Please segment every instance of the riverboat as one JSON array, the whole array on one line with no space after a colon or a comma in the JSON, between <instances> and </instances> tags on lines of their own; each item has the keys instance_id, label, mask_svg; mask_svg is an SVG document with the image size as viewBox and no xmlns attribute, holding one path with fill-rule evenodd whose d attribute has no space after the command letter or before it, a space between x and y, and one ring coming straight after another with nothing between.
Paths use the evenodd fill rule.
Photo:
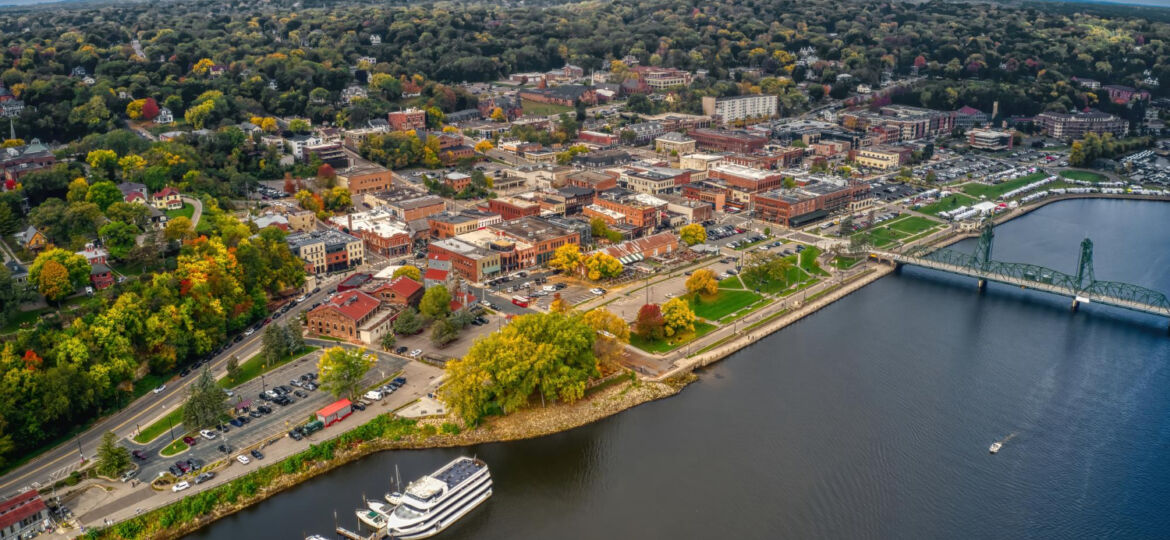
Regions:
<instances>
[{"instance_id":1,"label":"riverboat","mask_svg":"<svg viewBox=\"0 0 1170 540\"><path fill-rule=\"evenodd\" d=\"M431 537L445 529L488 499L492 494L492 482L487 464L481 460L461 456L434 472L410 483L402 493L400 503L387 517L386 532L392 539L413 540Z\"/></svg>"}]
</instances>

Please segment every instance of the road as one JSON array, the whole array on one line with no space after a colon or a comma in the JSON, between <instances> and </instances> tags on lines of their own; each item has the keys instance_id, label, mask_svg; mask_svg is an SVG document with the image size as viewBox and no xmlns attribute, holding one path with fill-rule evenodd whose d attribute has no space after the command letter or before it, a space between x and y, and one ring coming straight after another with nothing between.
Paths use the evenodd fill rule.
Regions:
<instances>
[{"instance_id":1,"label":"road","mask_svg":"<svg viewBox=\"0 0 1170 540\"><path fill-rule=\"evenodd\" d=\"M194 211L190 219L193 231L198 226L202 213L203 209L201 201L191 197L183 196L182 199L185 204L190 204L194 207Z\"/></svg>"},{"instance_id":2,"label":"road","mask_svg":"<svg viewBox=\"0 0 1170 540\"><path fill-rule=\"evenodd\" d=\"M117 412L96 422L93 426L71 440L63 443L0 478L0 496L7 496L28 488L37 488L62 478L80 466L83 460L93 457L102 434L112 430L120 439L130 437L139 425L146 425L180 405L186 395L187 388L196 377L175 377L168 381L164 390L157 394L147 393ZM251 336L233 344L226 350L212 359L209 365L217 377L225 375L227 359L234 355L245 359L260 350L262 331ZM320 302L342 276L334 276L323 281L320 293L315 294L289 311L283 318L292 319L314 302Z\"/></svg>"}]
</instances>

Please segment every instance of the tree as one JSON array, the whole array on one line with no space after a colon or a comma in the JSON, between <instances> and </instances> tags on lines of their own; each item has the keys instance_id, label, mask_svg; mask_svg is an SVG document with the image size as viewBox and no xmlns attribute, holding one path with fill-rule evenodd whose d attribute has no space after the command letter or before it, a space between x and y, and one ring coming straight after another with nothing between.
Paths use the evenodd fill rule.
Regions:
<instances>
[{"instance_id":1,"label":"tree","mask_svg":"<svg viewBox=\"0 0 1170 540\"><path fill-rule=\"evenodd\" d=\"M431 327L431 342L437 347L441 348L445 346L456 339L458 334L458 328L446 318L441 318L434 321Z\"/></svg>"},{"instance_id":2,"label":"tree","mask_svg":"<svg viewBox=\"0 0 1170 540\"><path fill-rule=\"evenodd\" d=\"M69 184L66 199L69 202L85 201L89 188L88 182L85 178L79 177L74 179Z\"/></svg>"},{"instance_id":3,"label":"tree","mask_svg":"<svg viewBox=\"0 0 1170 540\"><path fill-rule=\"evenodd\" d=\"M324 163L318 168L316 176L318 179L325 180L330 180L336 178L336 174L335 170L329 163Z\"/></svg>"},{"instance_id":4,"label":"tree","mask_svg":"<svg viewBox=\"0 0 1170 540\"><path fill-rule=\"evenodd\" d=\"M117 437L112 431L108 431L103 434L97 449L97 461L96 468L98 473L109 478L115 477L130 467L131 461L129 450L117 444Z\"/></svg>"},{"instance_id":5,"label":"tree","mask_svg":"<svg viewBox=\"0 0 1170 540\"><path fill-rule=\"evenodd\" d=\"M693 223L682 227L679 231L680 239L689 246L704 243L706 240L706 230L701 224Z\"/></svg>"},{"instance_id":6,"label":"tree","mask_svg":"<svg viewBox=\"0 0 1170 540\"><path fill-rule=\"evenodd\" d=\"M85 162L93 169L104 173L104 178L108 178L112 177L112 173L117 165L118 156L113 150L98 149L89 152L86 157Z\"/></svg>"},{"instance_id":7,"label":"tree","mask_svg":"<svg viewBox=\"0 0 1170 540\"><path fill-rule=\"evenodd\" d=\"M189 240L195 236L195 232L192 226L190 219L185 216L178 216L168 221L164 230L164 238L170 242Z\"/></svg>"},{"instance_id":8,"label":"tree","mask_svg":"<svg viewBox=\"0 0 1170 540\"><path fill-rule=\"evenodd\" d=\"M50 261L58 263L65 269L71 291L88 283L90 272L90 265L84 256L59 248L50 248L40 253L29 268L29 278L32 283L39 283L41 273L45 265Z\"/></svg>"},{"instance_id":9,"label":"tree","mask_svg":"<svg viewBox=\"0 0 1170 540\"><path fill-rule=\"evenodd\" d=\"M417 282L421 283L422 281L421 273L420 269L412 265L403 265L394 271L391 278L396 278L404 276Z\"/></svg>"},{"instance_id":10,"label":"tree","mask_svg":"<svg viewBox=\"0 0 1170 540\"><path fill-rule=\"evenodd\" d=\"M548 263L549 267L559 270L564 273L569 274L575 272L581 265L584 259L577 244L570 243L561 246L556 249L553 256Z\"/></svg>"},{"instance_id":11,"label":"tree","mask_svg":"<svg viewBox=\"0 0 1170 540\"><path fill-rule=\"evenodd\" d=\"M110 205L124 200L124 196L114 183L110 181L101 181L90 186L85 197L85 201L95 203L103 213Z\"/></svg>"},{"instance_id":12,"label":"tree","mask_svg":"<svg viewBox=\"0 0 1170 540\"><path fill-rule=\"evenodd\" d=\"M461 419L474 423L495 408L508 414L527 405L534 393L544 400L575 401L583 396L587 381L599 373L593 350L595 331L577 314L538 313L519 316L502 329L478 340L463 358L447 362L445 369L447 383L439 390L444 400Z\"/></svg>"},{"instance_id":13,"label":"tree","mask_svg":"<svg viewBox=\"0 0 1170 540\"><path fill-rule=\"evenodd\" d=\"M290 354L289 346L285 331L278 325L269 325L264 332L262 339L262 347L261 354L265 361L266 365L271 365L281 360Z\"/></svg>"},{"instance_id":14,"label":"tree","mask_svg":"<svg viewBox=\"0 0 1170 540\"><path fill-rule=\"evenodd\" d=\"M437 285L426 290L419 304L419 312L429 319L434 320L446 317L450 310L451 296L447 288L443 285Z\"/></svg>"},{"instance_id":15,"label":"tree","mask_svg":"<svg viewBox=\"0 0 1170 540\"><path fill-rule=\"evenodd\" d=\"M561 296L560 293L556 293L549 307L549 312L562 313L566 313L572 309Z\"/></svg>"},{"instance_id":16,"label":"tree","mask_svg":"<svg viewBox=\"0 0 1170 540\"><path fill-rule=\"evenodd\" d=\"M696 318L694 313L687 302L680 297L676 297L666 302L662 307L662 315L664 322L664 331L667 336L674 336L694 332L694 323Z\"/></svg>"},{"instance_id":17,"label":"tree","mask_svg":"<svg viewBox=\"0 0 1170 540\"><path fill-rule=\"evenodd\" d=\"M387 351L392 351L396 344L396 335L392 332L387 332L380 338L380 344L383 349Z\"/></svg>"},{"instance_id":18,"label":"tree","mask_svg":"<svg viewBox=\"0 0 1170 540\"><path fill-rule=\"evenodd\" d=\"M139 119L142 115L145 99L136 99L127 104L126 109L126 113L129 118L133 120Z\"/></svg>"},{"instance_id":19,"label":"tree","mask_svg":"<svg viewBox=\"0 0 1170 540\"><path fill-rule=\"evenodd\" d=\"M700 294L710 296L717 294L719 284L713 271L709 269L704 268L695 271L686 281L685 285L688 292L692 294Z\"/></svg>"},{"instance_id":20,"label":"tree","mask_svg":"<svg viewBox=\"0 0 1170 540\"><path fill-rule=\"evenodd\" d=\"M154 98L146 98L143 103L141 110L141 118L149 121L154 119L160 112L158 104Z\"/></svg>"},{"instance_id":21,"label":"tree","mask_svg":"<svg viewBox=\"0 0 1170 540\"><path fill-rule=\"evenodd\" d=\"M484 139L478 142L477 142L474 148L475 151L482 154L487 152L495 148L490 139Z\"/></svg>"},{"instance_id":22,"label":"tree","mask_svg":"<svg viewBox=\"0 0 1170 540\"><path fill-rule=\"evenodd\" d=\"M288 129L296 134L303 134L311 131L311 126L308 121L300 118L294 118L288 122Z\"/></svg>"},{"instance_id":23,"label":"tree","mask_svg":"<svg viewBox=\"0 0 1170 540\"><path fill-rule=\"evenodd\" d=\"M134 246L139 231L137 227L121 221L110 221L99 229L99 234L103 241L111 256L117 259L124 259Z\"/></svg>"},{"instance_id":24,"label":"tree","mask_svg":"<svg viewBox=\"0 0 1170 540\"><path fill-rule=\"evenodd\" d=\"M502 123L507 121L507 117L501 107L496 107L491 111L490 118L495 122Z\"/></svg>"},{"instance_id":25,"label":"tree","mask_svg":"<svg viewBox=\"0 0 1170 540\"><path fill-rule=\"evenodd\" d=\"M290 355L295 355L303 351L306 347L303 334L300 325L291 321L286 323L281 327L287 350Z\"/></svg>"},{"instance_id":26,"label":"tree","mask_svg":"<svg viewBox=\"0 0 1170 540\"><path fill-rule=\"evenodd\" d=\"M597 337L594 346L594 352L599 361L603 364L615 365L624 355L625 345L629 342L630 332L630 325L619 316L604 308L596 308L585 313L583 318L585 323L595 331Z\"/></svg>"},{"instance_id":27,"label":"tree","mask_svg":"<svg viewBox=\"0 0 1170 540\"><path fill-rule=\"evenodd\" d=\"M598 252L586 258L584 262L586 270L586 276L591 280L595 281L606 278L612 278L621 274L624 269L622 263L612 256L602 252Z\"/></svg>"},{"instance_id":28,"label":"tree","mask_svg":"<svg viewBox=\"0 0 1170 540\"><path fill-rule=\"evenodd\" d=\"M241 374L241 369L239 359L236 355L232 355L228 360L226 366L226 376L233 381L238 381Z\"/></svg>"},{"instance_id":29,"label":"tree","mask_svg":"<svg viewBox=\"0 0 1170 540\"><path fill-rule=\"evenodd\" d=\"M394 332L398 335L414 335L421 331L425 325L425 321L421 315L413 307L405 310L397 317L394 323Z\"/></svg>"},{"instance_id":30,"label":"tree","mask_svg":"<svg viewBox=\"0 0 1170 540\"><path fill-rule=\"evenodd\" d=\"M645 339L653 340L663 338L665 322L660 307L656 304L645 304L639 310L636 317L634 325L634 333Z\"/></svg>"},{"instance_id":31,"label":"tree","mask_svg":"<svg viewBox=\"0 0 1170 540\"><path fill-rule=\"evenodd\" d=\"M34 281L37 285L38 292L44 296L47 300L54 302L60 301L71 294L74 290L70 281L68 272L63 265L55 261L48 261L41 270L38 276Z\"/></svg>"},{"instance_id":32,"label":"tree","mask_svg":"<svg viewBox=\"0 0 1170 540\"><path fill-rule=\"evenodd\" d=\"M216 382L210 371L210 367L206 366L200 372L196 380L189 389L187 398L182 409L182 423L189 430L197 430L216 425L219 421L226 408L226 395Z\"/></svg>"},{"instance_id":33,"label":"tree","mask_svg":"<svg viewBox=\"0 0 1170 540\"><path fill-rule=\"evenodd\" d=\"M1069 156L1069 164L1074 167L1083 166L1086 161L1086 153L1083 142L1078 140L1072 143Z\"/></svg>"},{"instance_id":34,"label":"tree","mask_svg":"<svg viewBox=\"0 0 1170 540\"><path fill-rule=\"evenodd\" d=\"M344 397L352 399L360 388L362 379L374 363L374 357L363 349L337 347L333 347L324 352L318 362L318 368L320 385L336 397Z\"/></svg>"}]
</instances>

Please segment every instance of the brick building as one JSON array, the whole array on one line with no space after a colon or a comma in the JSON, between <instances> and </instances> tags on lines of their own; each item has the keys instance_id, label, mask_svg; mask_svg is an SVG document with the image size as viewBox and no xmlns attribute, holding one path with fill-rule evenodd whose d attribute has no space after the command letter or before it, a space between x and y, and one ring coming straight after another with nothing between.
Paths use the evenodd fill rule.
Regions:
<instances>
[{"instance_id":1,"label":"brick building","mask_svg":"<svg viewBox=\"0 0 1170 540\"><path fill-rule=\"evenodd\" d=\"M567 175L566 180L568 185L583 188L592 188L596 193L617 187L619 175L606 171L581 170Z\"/></svg>"},{"instance_id":2,"label":"brick building","mask_svg":"<svg viewBox=\"0 0 1170 540\"><path fill-rule=\"evenodd\" d=\"M777 189L753 195L753 204L755 216L759 219L791 227L798 227L828 216L835 211L848 208L849 204L869 193L869 185L860 183L842 182L837 179L813 180L802 186L791 189Z\"/></svg>"},{"instance_id":3,"label":"brick building","mask_svg":"<svg viewBox=\"0 0 1170 540\"><path fill-rule=\"evenodd\" d=\"M369 211L349 214L330 218L330 223L348 233L358 237L365 243L365 249L386 257L393 257L409 254L411 250L412 236L407 225L388 209L384 208L376 208Z\"/></svg>"},{"instance_id":4,"label":"brick building","mask_svg":"<svg viewBox=\"0 0 1170 540\"><path fill-rule=\"evenodd\" d=\"M368 293L356 289L340 293L327 300L321 305L309 311L306 316L308 331L316 335L337 338L351 343L378 344L382 336L391 331L392 324L399 312Z\"/></svg>"},{"instance_id":5,"label":"brick building","mask_svg":"<svg viewBox=\"0 0 1170 540\"><path fill-rule=\"evenodd\" d=\"M353 196L385 190L390 188L393 183L393 173L384 167L371 163L356 164L347 169L338 172L337 177L339 185L349 190Z\"/></svg>"},{"instance_id":6,"label":"brick building","mask_svg":"<svg viewBox=\"0 0 1170 540\"><path fill-rule=\"evenodd\" d=\"M539 202L515 197L498 197L488 200L488 210L493 213L499 214L504 221L508 221L518 219L529 216L538 216L541 210Z\"/></svg>"},{"instance_id":7,"label":"brick building","mask_svg":"<svg viewBox=\"0 0 1170 540\"><path fill-rule=\"evenodd\" d=\"M697 148L704 151L727 152L734 152L748 154L760 151L768 142L767 138L753 135L740 131L719 130L706 128L700 128L689 131L688 136L695 140Z\"/></svg>"},{"instance_id":8,"label":"brick building","mask_svg":"<svg viewBox=\"0 0 1170 540\"><path fill-rule=\"evenodd\" d=\"M424 288L422 284L405 276L399 276L372 288L368 293L387 304L403 307L417 307L424 293Z\"/></svg>"},{"instance_id":9,"label":"brick building","mask_svg":"<svg viewBox=\"0 0 1170 540\"><path fill-rule=\"evenodd\" d=\"M426 114L423 110L416 108L410 108L405 110L392 112L388 113L388 121L393 131L406 131L426 128Z\"/></svg>"},{"instance_id":10,"label":"brick building","mask_svg":"<svg viewBox=\"0 0 1170 540\"><path fill-rule=\"evenodd\" d=\"M291 251L306 262L306 271L314 274L346 270L352 267L361 265L364 259L364 247L362 239L334 230L314 231L291 234L285 238Z\"/></svg>"}]
</instances>

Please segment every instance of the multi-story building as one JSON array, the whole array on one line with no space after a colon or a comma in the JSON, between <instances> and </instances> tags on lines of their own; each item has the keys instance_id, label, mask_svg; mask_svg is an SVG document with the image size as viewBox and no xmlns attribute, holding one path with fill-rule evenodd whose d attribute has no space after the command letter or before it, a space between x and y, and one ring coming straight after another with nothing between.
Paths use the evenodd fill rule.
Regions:
<instances>
[{"instance_id":1,"label":"multi-story building","mask_svg":"<svg viewBox=\"0 0 1170 540\"><path fill-rule=\"evenodd\" d=\"M496 197L488 200L488 211L500 215L503 221L508 221L530 216L538 216L541 212L541 208L539 203L533 200L517 197Z\"/></svg>"},{"instance_id":2,"label":"multi-story building","mask_svg":"<svg viewBox=\"0 0 1170 540\"><path fill-rule=\"evenodd\" d=\"M501 252L495 250L482 248L459 237L455 237L431 242L428 249L433 253L445 255L450 262L451 270L468 280L476 284L500 273L501 269Z\"/></svg>"},{"instance_id":3,"label":"multi-story building","mask_svg":"<svg viewBox=\"0 0 1170 540\"><path fill-rule=\"evenodd\" d=\"M614 149L615 150L608 150L592 152L577 155L572 159L573 164L588 169L606 168L628 163L631 159L630 154L626 151Z\"/></svg>"},{"instance_id":4,"label":"multi-story building","mask_svg":"<svg viewBox=\"0 0 1170 540\"><path fill-rule=\"evenodd\" d=\"M0 539L17 539L32 538L51 529L49 512L38 491L34 489L23 492L8 498L0 502Z\"/></svg>"},{"instance_id":5,"label":"multi-story building","mask_svg":"<svg viewBox=\"0 0 1170 540\"><path fill-rule=\"evenodd\" d=\"M1013 136L1011 132L988 129L972 129L967 132L969 145L973 148L994 151L1005 150L1013 148Z\"/></svg>"},{"instance_id":6,"label":"multi-story building","mask_svg":"<svg viewBox=\"0 0 1170 540\"><path fill-rule=\"evenodd\" d=\"M711 205L715 212L722 212L727 202L727 197L728 189L723 181L715 179L706 179L683 186L683 196L688 199Z\"/></svg>"},{"instance_id":7,"label":"multi-story building","mask_svg":"<svg viewBox=\"0 0 1170 540\"><path fill-rule=\"evenodd\" d=\"M520 90L519 94L520 98L541 103L554 104L573 107L578 101L591 105L597 105L597 94L594 88L581 85L562 85L548 88L528 88Z\"/></svg>"},{"instance_id":8,"label":"multi-story building","mask_svg":"<svg viewBox=\"0 0 1170 540\"><path fill-rule=\"evenodd\" d=\"M513 242L516 263L525 267L543 265L550 259L557 248L567 244L580 244L580 237L579 233L538 217L527 217L495 224L483 233L494 234L499 242Z\"/></svg>"},{"instance_id":9,"label":"multi-story building","mask_svg":"<svg viewBox=\"0 0 1170 540\"><path fill-rule=\"evenodd\" d=\"M410 108L405 110L390 112L387 119L391 127L395 131L404 131L422 129L426 129L426 112L417 108Z\"/></svg>"},{"instance_id":10,"label":"multi-story building","mask_svg":"<svg viewBox=\"0 0 1170 540\"><path fill-rule=\"evenodd\" d=\"M619 175L606 171L602 171L583 170L568 174L566 177L567 185L585 188L592 188L596 193L617 187L617 182Z\"/></svg>"},{"instance_id":11,"label":"multi-story building","mask_svg":"<svg viewBox=\"0 0 1170 540\"><path fill-rule=\"evenodd\" d=\"M869 188L867 184L849 182L822 176L820 179L812 179L803 185L792 189L777 189L753 195L753 207L756 218L790 227L798 227L826 217L833 212L847 208L855 200L868 194Z\"/></svg>"},{"instance_id":12,"label":"multi-story building","mask_svg":"<svg viewBox=\"0 0 1170 540\"><path fill-rule=\"evenodd\" d=\"M784 147L776 150L769 150L753 154L731 154L724 156L723 160L728 163L738 164L748 167L768 170L789 168L798 165L803 158L804 149Z\"/></svg>"},{"instance_id":13,"label":"multi-story building","mask_svg":"<svg viewBox=\"0 0 1170 540\"><path fill-rule=\"evenodd\" d=\"M859 148L855 153L854 160L861 166L884 170L894 169L902 165L906 153L897 149L884 147Z\"/></svg>"},{"instance_id":14,"label":"multi-story building","mask_svg":"<svg viewBox=\"0 0 1170 540\"><path fill-rule=\"evenodd\" d=\"M700 128L689 131L688 135L696 141L696 147L701 150L719 152L734 152L748 154L760 151L768 142L767 138L753 135L740 131L735 131Z\"/></svg>"},{"instance_id":15,"label":"multi-story building","mask_svg":"<svg viewBox=\"0 0 1170 540\"><path fill-rule=\"evenodd\" d=\"M355 289L339 293L306 314L307 327L310 333L343 340L348 342L375 345L379 344L382 336L391 331L393 322L400 312L376 297L361 290Z\"/></svg>"},{"instance_id":16,"label":"multi-story building","mask_svg":"<svg viewBox=\"0 0 1170 540\"><path fill-rule=\"evenodd\" d=\"M603 147L608 147L617 145L620 141L619 135L611 133L583 130L578 133L578 139L583 142L589 143Z\"/></svg>"},{"instance_id":17,"label":"multi-story building","mask_svg":"<svg viewBox=\"0 0 1170 540\"><path fill-rule=\"evenodd\" d=\"M649 143L664 133L664 129L659 122L643 122L627 125L622 128L622 132L629 132L633 133L632 145L644 145Z\"/></svg>"},{"instance_id":18,"label":"multi-story building","mask_svg":"<svg viewBox=\"0 0 1170 540\"><path fill-rule=\"evenodd\" d=\"M386 257L393 257L409 254L411 250L412 236L406 223L399 219L393 212L386 208L375 208L368 211L348 214L343 216L335 216L329 219L332 225L360 238L365 244L365 249Z\"/></svg>"},{"instance_id":19,"label":"multi-story building","mask_svg":"<svg viewBox=\"0 0 1170 540\"><path fill-rule=\"evenodd\" d=\"M432 238L442 239L449 238L477 230L479 228L480 219L476 216L468 215L461 213L444 212L427 217L430 228L430 234Z\"/></svg>"},{"instance_id":20,"label":"multi-story building","mask_svg":"<svg viewBox=\"0 0 1170 540\"><path fill-rule=\"evenodd\" d=\"M1039 128L1052 137L1065 140L1079 139L1089 132L1098 134L1111 133L1117 137L1122 137L1128 132L1129 126L1127 121L1113 115L1096 110L1092 110L1088 112L1065 113L1051 112L1044 112L1035 116L1035 121Z\"/></svg>"},{"instance_id":21,"label":"multi-story building","mask_svg":"<svg viewBox=\"0 0 1170 540\"><path fill-rule=\"evenodd\" d=\"M658 195L658 197L666 201L666 211L683 216L688 223L700 223L714 218L714 208L712 204L691 199L681 195Z\"/></svg>"},{"instance_id":22,"label":"multi-story building","mask_svg":"<svg viewBox=\"0 0 1170 540\"><path fill-rule=\"evenodd\" d=\"M404 308L418 305L424 293L424 288L422 284L406 276L400 276L376 285L368 291L370 295L375 297L385 303Z\"/></svg>"},{"instance_id":23,"label":"multi-story building","mask_svg":"<svg viewBox=\"0 0 1170 540\"><path fill-rule=\"evenodd\" d=\"M593 202L596 192L593 188L568 185L557 190L557 195L564 200L564 215L575 215L581 213L582 209Z\"/></svg>"},{"instance_id":24,"label":"multi-story building","mask_svg":"<svg viewBox=\"0 0 1170 540\"><path fill-rule=\"evenodd\" d=\"M609 211L622 217L621 221L637 229L650 229L657 226L659 222L659 213L658 208L639 199L635 193L620 189L616 189L597 194L593 205L585 207L584 212L585 216L606 218L614 216ZM608 212L598 212L594 207L602 209Z\"/></svg>"},{"instance_id":25,"label":"multi-story building","mask_svg":"<svg viewBox=\"0 0 1170 540\"><path fill-rule=\"evenodd\" d=\"M668 132L654 139L656 151L666 153L672 153L679 156L686 154L693 153L696 147L696 140L681 133L675 132Z\"/></svg>"},{"instance_id":26,"label":"multi-story building","mask_svg":"<svg viewBox=\"0 0 1170 540\"><path fill-rule=\"evenodd\" d=\"M315 274L345 270L361 265L364 260L364 248L362 239L334 230L315 230L308 232L291 234L285 237L291 251L306 262L306 271Z\"/></svg>"},{"instance_id":27,"label":"multi-story building","mask_svg":"<svg viewBox=\"0 0 1170 540\"><path fill-rule=\"evenodd\" d=\"M782 185L783 177L779 172L762 170L729 163L719 163L708 169L708 179L716 179L721 180L728 190L729 200L727 201L745 205L750 202L752 194L778 188Z\"/></svg>"},{"instance_id":28,"label":"multi-story building","mask_svg":"<svg viewBox=\"0 0 1170 540\"><path fill-rule=\"evenodd\" d=\"M630 70L634 73L650 88L654 90L661 90L681 86L688 86L692 81L693 77L691 73L686 71L674 68L650 66L633 66Z\"/></svg>"},{"instance_id":29,"label":"multi-story building","mask_svg":"<svg viewBox=\"0 0 1170 540\"><path fill-rule=\"evenodd\" d=\"M328 142L322 144L307 146L304 149L306 160L311 161L314 157L323 163L328 164L336 170L342 170L348 168L350 165L349 157L343 152L342 145L338 142Z\"/></svg>"},{"instance_id":30,"label":"multi-story building","mask_svg":"<svg viewBox=\"0 0 1170 540\"><path fill-rule=\"evenodd\" d=\"M418 220L446 210L446 203L441 197L429 194L409 186L395 186L393 188L375 193L368 193L362 198L364 203L370 207L384 207L401 220L407 222Z\"/></svg>"},{"instance_id":31,"label":"multi-story building","mask_svg":"<svg viewBox=\"0 0 1170 540\"><path fill-rule=\"evenodd\" d=\"M859 109L842 112L838 116L838 120L844 127L864 132L883 127L896 130L901 141L907 141L947 134L955 128L955 111L941 111L901 105L888 105L875 112L865 109Z\"/></svg>"},{"instance_id":32,"label":"multi-story building","mask_svg":"<svg viewBox=\"0 0 1170 540\"><path fill-rule=\"evenodd\" d=\"M384 167L368 162L364 162L338 172L337 177L339 184L349 190L352 196L386 190L393 184L393 173Z\"/></svg>"},{"instance_id":33,"label":"multi-story building","mask_svg":"<svg viewBox=\"0 0 1170 540\"><path fill-rule=\"evenodd\" d=\"M10 147L0 150L0 168L3 172L5 180L18 183L22 177L30 172L50 167L56 163L56 158L46 145L42 144L39 139L33 139L28 145Z\"/></svg>"},{"instance_id":34,"label":"multi-story building","mask_svg":"<svg viewBox=\"0 0 1170 540\"><path fill-rule=\"evenodd\" d=\"M686 169L676 169L663 167L640 165L631 165L620 168L619 186L641 193L654 194L674 192L677 187L690 182L691 178L691 171Z\"/></svg>"},{"instance_id":35,"label":"multi-story building","mask_svg":"<svg viewBox=\"0 0 1170 540\"><path fill-rule=\"evenodd\" d=\"M288 225L290 230L298 232L303 232L310 231L316 228L317 221L315 213L309 210L301 210L287 214Z\"/></svg>"},{"instance_id":36,"label":"multi-story building","mask_svg":"<svg viewBox=\"0 0 1170 540\"><path fill-rule=\"evenodd\" d=\"M708 96L702 98L702 105L704 114L711 116L718 122L726 124L746 119L761 118L770 118L776 116L778 111L778 96L761 94L720 98Z\"/></svg>"},{"instance_id":37,"label":"multi-story building","mask_svg":"<svg viewBox=\"0 0 1170 540\"><path fill-rule=\"evenodd\" d=\"M955 128L962 130L967 130L976 127L981 127L987 125L990 119L988 114L969 106L964 106L954 112L954 120Z\"/></svg>"}]
</instances>

